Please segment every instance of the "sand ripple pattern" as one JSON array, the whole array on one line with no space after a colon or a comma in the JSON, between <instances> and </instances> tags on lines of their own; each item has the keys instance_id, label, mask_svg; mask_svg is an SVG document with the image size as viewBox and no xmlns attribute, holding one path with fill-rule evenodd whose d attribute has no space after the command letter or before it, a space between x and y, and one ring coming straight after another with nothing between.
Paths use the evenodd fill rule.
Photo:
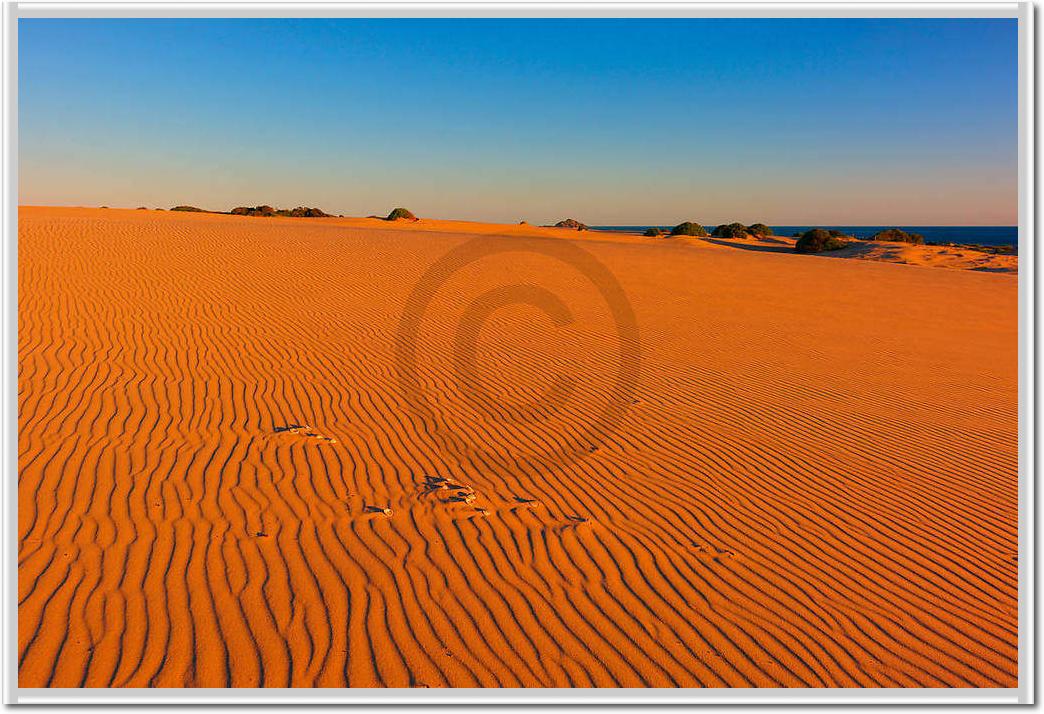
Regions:
<instances>
[{"instance_id":1,"label":"sand ripple pattern","mask_svg":"<svg viewBox=\"0 0 1044 714\"><path fill-rule=\"evenodd\" d=\"M1009 687L1017 685L1016 278L605 236L577 238L621 280L641 329L642 361L633 402L606 440L583 444L618 364L614 324L592 287L529 245L563 239L476 227L489 241L516 241L522 253L476 261L441 288L426 313L415 374L433 408L419 413L400 390L394 366L396 325L413 283L446 252L475 236L410 228L377 230L335 220L245 218L110 210L23 208L19 228L19 682L21 686L574 687ZM561 326L523 305L492 311L474 343L478 391L465 391L454 371L453 330L476 297L502 285L533 282L568 301L576 319ZM570 395L538 419L514 419L544 395L557 374L570 377ZM557 467L529 455L587 448L586 455Z\"/></svg>"}]
</instances>

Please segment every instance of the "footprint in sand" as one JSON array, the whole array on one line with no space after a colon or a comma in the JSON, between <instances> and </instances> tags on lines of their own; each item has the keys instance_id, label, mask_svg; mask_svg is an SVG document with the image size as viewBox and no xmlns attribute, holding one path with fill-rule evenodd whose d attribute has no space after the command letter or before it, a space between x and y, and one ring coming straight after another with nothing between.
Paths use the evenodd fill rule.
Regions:
<instances>
[{"instance_id":1,"label":"footprint in sand","mask_svg":"<svg viewBox=\"0 0 1044 714\"><path fill-rule=\"evenodd\" d=\"M550 523L542 526L545 531L561 535L570 532L586 531L588 529L593 527L594 523L590 518L576 514L567 514L563 513L558 517L561 519L554 523Z\"/></svg>"},{"instance_id":2,"label":"footprint in sand","mask_svg":"<svg viewBox=\"0 0 1044 714\"><path fill-rule=\"evenodd\" d=\"M509 503L509 510L513 513L517 513L521 509L532 511L543 505L538 499L512 494L507 499Z\"/></svg>"},{"instance_id":3,"label":"footprint in sand","mask_svg":"<svg viewBox=\"0 0 1044 714\"><path fill-rule=\"evenodd\" d=\"M470 491L459 491L448 498L443 500L443 503L463 503L470 504L474 502L477 498L476 494Z\"/></svg>"},{"instance_id":4,"label":"footprint in sand","mask_svg":"<svg viewBox=\"0 0 1044 714\"><path fill-rule=\"evenodd\" d=\"M336 439L322 434L316 431L310 425L294 424L281 425L274 428L274 433L279 434L290 434L297 435L316 440L320 443L337 443Z\"/></svg>"},{"instance_id":5,"label":"footprint in sand","mask_svg":"<svg viewBox=\"0 0 1044 714\"><path fill-rule=\"evenodd\" d=\"M422 485L423 489L420 495L427 495L438 491L447 487L448 481L445 477L433 476L427 475Z\"/></svg>"},{"instance_id":6,"label":"footprint in sand","mask_svg":"<svg viewBox=\"0 0 1044 714\"><path fill-rule=\"evenodd\" d=\"M423 488L421 495L427 495L445 490L450 494L445 498L439 499L442 504L452 504L459 503L467 505L473 505L478 497L471 486L462 484L454 483L443 477L428 475L422 484ZM474 512L479 516L489 516L489 510L476 506L472 506Z\"/></svg>"},{"instance_id":7,"label":"footprint in sand","mask_svg":"<svg viewBox=\"0 0 1044 714\"><path fill-rule=\"evenodd\" d=\"M715 547L698 544L693 544L698 558L703 561L708 562L719 562L722 560L736 557L735 552L727 549L723 549Z\"/></svg>"}]
</instances>

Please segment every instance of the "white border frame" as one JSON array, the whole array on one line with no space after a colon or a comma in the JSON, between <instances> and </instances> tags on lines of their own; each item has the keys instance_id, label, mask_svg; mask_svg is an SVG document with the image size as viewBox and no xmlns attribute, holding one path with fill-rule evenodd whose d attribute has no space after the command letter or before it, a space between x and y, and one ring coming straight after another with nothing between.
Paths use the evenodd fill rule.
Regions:
<instances>
[{"instance_id":1,"label":"white border frame","mask_svg":"<svg viewBox=\"0 0 1044 714\"><path fill-rule=\"evenodd\" d=\"M5 486L0 494L0 512L5 515L2 534L3 676L4 704L591 704L731 704L746 703L827 704L1034 703L1035 699L1035 420L1035 269L1034 181L1035 39L1033 6L1029 2L833 3L744 2L730 3L666 2L453 2L316 2L296 4L266 2L198 3L133 3L5 2L3 18L4 56L3 63L3 244L2 339L2 470ZM1018 19L1019 253L1019 653L1019 687L1015 689L676 689L422 689L59 689L17 687L17 345L17 71L19 18L145 17L390 17L748 17L771 18L804 17L856 18L861 17L1009 17Z\"/></svg>"}]
</instances>

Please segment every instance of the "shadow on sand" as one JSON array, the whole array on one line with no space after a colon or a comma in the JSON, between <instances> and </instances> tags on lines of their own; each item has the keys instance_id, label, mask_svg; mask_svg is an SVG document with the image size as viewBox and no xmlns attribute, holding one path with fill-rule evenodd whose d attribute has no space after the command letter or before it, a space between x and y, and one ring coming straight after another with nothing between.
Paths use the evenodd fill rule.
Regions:
<instances>
[{"instance_id":1,"label":"shadow on sand","mask_svg":"<svg viewBox=\"0 0 1044 714\"><path fill-rule=\"evenodd\" d=\"M773 245L766 245L762 243L756 244L749 244L713 238L705 238L704 241L725 247L760 252L777 252L794 253L793 247L785 244Z\"/></svg>"}]
</instances>

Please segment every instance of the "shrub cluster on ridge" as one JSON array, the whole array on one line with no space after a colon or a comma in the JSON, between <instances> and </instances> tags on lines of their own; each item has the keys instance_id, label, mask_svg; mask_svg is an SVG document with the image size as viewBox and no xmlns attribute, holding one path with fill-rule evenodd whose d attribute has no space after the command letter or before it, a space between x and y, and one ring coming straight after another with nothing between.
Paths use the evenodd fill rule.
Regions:
<instances>
[{"instance_id":1,"label":"shrub cluster on ridge","mask_svg":"<svg viewBox=\"0 0 1044 714\"><path fill-rule=\"evenodd\" d=\"M700 224L695 222L687 221L677 225L669 232L673 236L681 235L686 236L705 237L709 235L705 228Z\"/></svg>"},{"instance_id":2,"label":"shrub cluster on ridge","mask_svg":"<svg viewBox=\"0 0 1044 714\"><path fill-rule=\"evenodd\" d=\"M391 211L385 220L389 221L406 220L414 221L418 220L412 212L405 208L397 207Z\"/></svg>"},{"instance_id":3,"label":"shrub cluster on ridge","mask_svg":"<svg viewBox=\"0 0 1044 714\"><path fill-rule=\"evenodd\" d=\"M907 232L898 228L893 228L880 231L869 238L868 240L875 241L902 242L918 245L923 245L925 242L923 235L917 233Z\"/></svg>"},{"instance_id":4,"label":"shrub cluster on ridge","mask_svg":"<svg viewBox=\"0 0 1044 714\"><path fill-rule=\"evenodd\" d=\"M229 212L233 215L257 216L268 217L276 216L289 217L331 217L319 208L297 207L293 209L276 209L271 206L265 205L260 206L248 207L243 206L234 208Z\"/></svg>"},{"instance_id":5,"label":"shrub cluster on ridge","mask_svg":"<svg viewBox=\"0 0 1044 714\"><path fill-rule=\"evenodd\" d=\"M816 253L835 250L845 247L848 243L847 237L839 231L814 228L803 233L796 243L795 250L799 253Z\"/></svg>"},{"instance_id":6,"label":"shrub cluster on ridge","mask_svg":"<svg viewBox=\"0 0 1044 714\"><path fill-rule=\"evenodd\" d=\"M554 227L571 229L579 231L584 231L589 229L588 225L571 218L569 218L554 224Z\"/></svg>"}]
</instances>

